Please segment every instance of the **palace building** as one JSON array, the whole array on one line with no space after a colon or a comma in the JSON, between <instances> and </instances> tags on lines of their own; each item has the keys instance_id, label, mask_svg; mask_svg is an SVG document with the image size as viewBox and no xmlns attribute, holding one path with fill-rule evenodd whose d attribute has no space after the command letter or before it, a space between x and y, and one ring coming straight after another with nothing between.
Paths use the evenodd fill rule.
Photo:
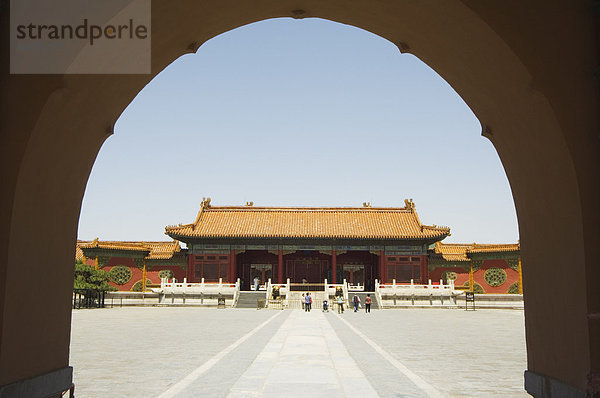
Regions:
<instances>
[{"instance_id":1,"label":"palace building","mask_svg":"<svg viewBox=\"0 0 600 398\"><path fill-rule=\"evenodd\" d=\"M87 263L113 272L113 284L121 290L138 290L145 283L159 283L162 276L190 282L234 282L239 279L243 290L248 290L255 276L263 283L270 279L275 283L285 283L288 279L293 283L321 283L325 280L340 283L344 280L353 285L360 285L367 291L374 291L376 279L381 283L404 283L427 284L430 279L434 282L454 280L456 285L473 285L476 291L494 293L519 293L520 270L519 245L444 244L440 242L451 234L449 227L421 224L413 200L405 200L405 206L378 208L366 203L361 207L259 207L250 202L243 206L213 206L209 197L202 201L199 212L192 223L166 227L165 232L173 241L159 242L79 241L77 245L79 259L85 257ZM187 249L181 249L180 242L186 245Z\"/></svg>"}]
</instances>

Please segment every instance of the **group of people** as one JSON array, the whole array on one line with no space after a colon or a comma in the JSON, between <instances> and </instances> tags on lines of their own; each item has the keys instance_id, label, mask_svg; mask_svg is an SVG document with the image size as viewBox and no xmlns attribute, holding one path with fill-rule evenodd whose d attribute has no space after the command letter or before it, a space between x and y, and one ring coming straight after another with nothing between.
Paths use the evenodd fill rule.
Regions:
<instances>
[{"instance_id":1,"label":"group of people","mask_svg":"<svg viewBox=\"0 0 600 398\"><path fill-rule=\"evenodd\" d=\"M307 312L311 311L313 301L309 291L305 295L303 292L301 299L302 308ZM354 312L358 312L361 302L360 297L356 294L353 295L352 300ZM338 296L337 297L335 302L338 306L338 313L344 313L344 300L342 295ZM370 313L372 301L370 294L367 294L365 301L365 312ZM325 300L323 310L328 311L327 301Z\"/></svg>"},{"instance_id":2,"label":"group of people","mask_svg":"<svg viewBox=\"0 0 600 398\"><path fill-rule=\"evenodd\" d=\"M352 296L352 301L354 312L356 312L359 310L361 302L360 297L356 294L354 294L353 298ZM372 303L372 299L369 294L368 293L365 299L365 311L366 313L370 313L371 305ZM343 313L343 298L340 296L337 298L341 299L341 305L339 301L338 302L338 311L339 313Z\"/></svg>"},{"instance_id":3,"label":"group of people","mask_svg":"<svg viewBox=\"0 0 600 398\"><path fill-rule=\"evenodd\" d=\"M301 302L302 306L305 311L306 312L310 312L312 307L312 296L310 295L310 291L305 294L303 293L301 298Z\"/></svg>"}]
</instances>

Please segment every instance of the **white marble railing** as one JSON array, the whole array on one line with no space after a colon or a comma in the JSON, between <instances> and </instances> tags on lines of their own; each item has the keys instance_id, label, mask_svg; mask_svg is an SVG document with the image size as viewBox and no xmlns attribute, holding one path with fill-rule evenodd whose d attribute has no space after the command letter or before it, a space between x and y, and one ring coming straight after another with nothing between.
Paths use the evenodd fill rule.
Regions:
<instances>
[{"instance_id":1,"label":"white marble railing","mask_svg":"<svg viewBox=\"0 0 600 398\"><path fill-rule=\"evenodd\" d=\"M430 279L428 284L415 284L413 280L411 280L410 284L397 284L395 280L393 280L392 284L380 284L376 279L375 289L379 299L381 300L382 296L409 296L413 295L417 296L430 295L438 296L442 295L447 296L459 294L462 292L454 290L454 281L444 284L442 279L438 284L432 284Z\"/></svg>"},{"instance_id":2,"label":"white marble railing","mask_svg":"<svg viewBox=\"0 0 600 398\"><path fill-rule=\"evenodd\" d=\"M354 292L360 291L361 292L365 290L364 284L361 285L360 283L354 284L350 284L349 282L348 286L348 290Z\"/></svg>"},{"instance_id":3,"label":"white marble railing","mask_svg":"<svg viewBox=\"0 0 600 398\"><path fill-rule=\"evenodd\" d=\"M205 282L203 277L200 283L195 283L187 282L187 278L184 278L183 282L179 282L165 278L162 278L160 288L153 288L152 291L156 293L167 294L213 294L234 295L234 300L239 293L240 287L240 283L239 279L234 283L224 283L220 277L218 282Z\"/></svg>"},{"instance_id":4,"label":"white marble railing","mask_svg":"<svg viewBox=\"0 0 600 398\"><path fill-rule=\"evenodd\" d=\"M382 298L380 286L381 286L379 280L377 279L375 279L375 294L377 301L381 307L383 302L382 299Z\"/></svg>"}]
</instances>

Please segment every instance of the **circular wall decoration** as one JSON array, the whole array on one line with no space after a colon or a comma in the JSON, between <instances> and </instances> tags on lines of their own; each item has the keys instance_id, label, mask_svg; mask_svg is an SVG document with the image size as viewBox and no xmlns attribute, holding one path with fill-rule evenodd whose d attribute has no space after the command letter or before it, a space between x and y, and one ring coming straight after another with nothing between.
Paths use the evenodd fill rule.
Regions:
<instances>
[{"instance_id":1,"label":"circular wall decoration","mask_svg":"<svg viewBox=\"0 0 600 398\"><path fill-rule=\"evenodd\" d=\"M509 288L507 293L512 294L519 294L519 282L514 282Z\"/></svg>"},{"instance_id":2,"label":"circular wall decoration","mask_svg":"<svg viewBox=\"0 0 600 398\"><path fill-rule=\"evenodd\" d=\"M484 279L489 286L495 287L500 286L506 282L506 277L507 277L506 273L503 269L497 268L490 268L485 271L484 275Z\"/></svg>"},{"instance_id":3,"label":"circular wall decoration","mask_svg":"<svg viewBox=\"0 0 600 398\"><path fill-rule=\"evenodd\" d=\"M122 265L117 265L112 268L109 273L110 280L119 285L123 285L130 281L132 274L130 268Z\"/></svg>"},{"instance_id":4,"label":"circular wall decoration","mask_svg":"<svg viewBox=\"0 0 600 398\"><path fill-rule=\"evenodd\" d=\"M483 288L479 283L475 282L474 281L473 292L476 293L481 294L485 293L484 289ZM464 282L464 286L469 287L469 281Z\"/></svg>"},{"instance_id":5,"label":"circular wall decoration","mask_svg":"<svg viewBox=\"0 0 600 398\"><path fill-rule=\"evenodd\" d=\"M159 276L162 280L162 278L173 279L174 277L174 273L172 270L168 269L164 269L159 272Z\"/></svg>"},{"instance_id":6,"label":"circular wall decoration","mask_svg":"<svg viewBox=\"0 0 600 398\"><path fill-rule=\"evenodd\" d=\"M443 271L441 279L446 282L447 282L451 280L455 281L456 280L458 275L456 272L450 271Z\"/></svg>"},{"instance_id":7,"label":"circular wall decoration","mask_svg":"<svg viewBox=\"0 0 600 398\"><path fill-rule=\"evenodd\" d=\"M143 282L142 280L140 280L136 282L135 283L132 287L130 291L141 292L143 288ZM150 279L146 279L146 285L148 285L152 283Z\"/></svg>"}]
</instances>

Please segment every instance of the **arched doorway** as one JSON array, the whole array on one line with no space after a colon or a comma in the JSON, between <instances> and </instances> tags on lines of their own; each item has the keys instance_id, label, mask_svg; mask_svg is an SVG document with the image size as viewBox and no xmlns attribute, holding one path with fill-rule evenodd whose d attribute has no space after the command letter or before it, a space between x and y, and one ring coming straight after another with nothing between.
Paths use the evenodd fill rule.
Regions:
<instances>
[{"instance_id":1,"label":"arched doorway","mask_svg":"<svg viewBox=\"0 0 600 398\"><path fill-rule=\"evenodd\" d=\"M492 141L504 165L512 189L519 220L523 262L527 264L524 276L529 390L540 397L546 391L566 389L598 391L600 299L596 285L599 231L598 152L597 134L599 121L597 84L592 72L596 64L593 17L584 1L560 5L483 4L456 0L432 6L423 2L360 2L339 0L334 2L265 0L258 3L220 2L207 3L154 1L152 5L152 75L140 76L8 76L8 56L3 57L2 94L2 178L0 294L2 311L0 369L0 386L16 382L42 383L34 377L50 372L52 381L67 380L73 245L84 187L96 154L123 109L156 74L182 54L196 50L201 43L223 32L248 23L275 17L319 17L363 28L396 43L401 51L408 51L419 57L449 82L473 110L482 124L482 133ZM8 13L2 14L2 27L9 28ZM8 54L8 35L4 35L2 52Z\"/></svg>"}]
</instances>

